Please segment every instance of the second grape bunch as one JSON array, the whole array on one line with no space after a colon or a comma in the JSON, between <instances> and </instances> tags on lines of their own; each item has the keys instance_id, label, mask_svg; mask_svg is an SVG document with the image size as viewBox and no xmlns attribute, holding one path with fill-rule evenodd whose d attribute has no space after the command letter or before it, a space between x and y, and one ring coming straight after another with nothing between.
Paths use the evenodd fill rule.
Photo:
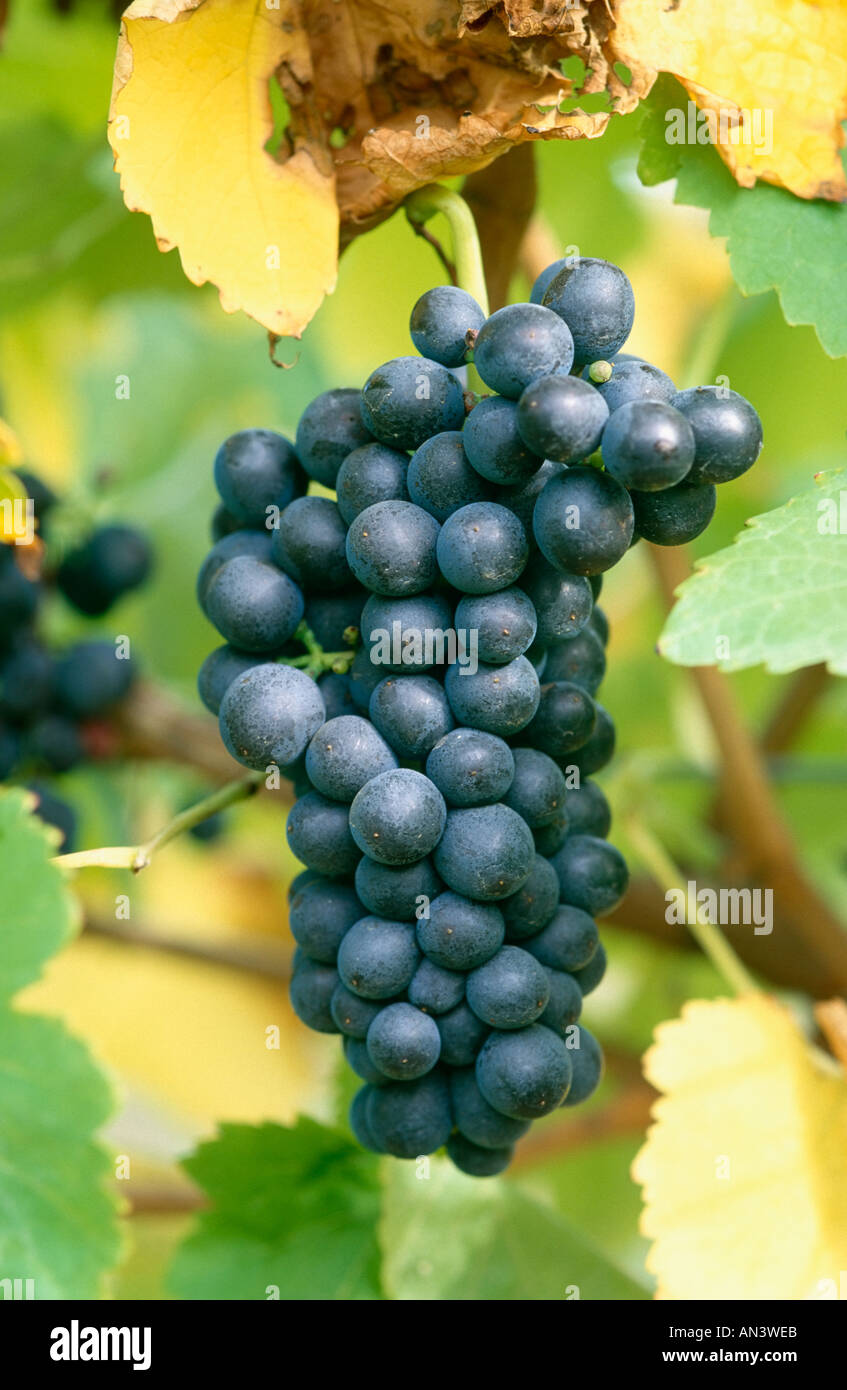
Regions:
<instances>
[{"instance_id":1,"label":"second grape bunch","mask_svg":"<svg viewBox=\"0 0 847 1390\"><path fill-rule=\"evenodd\" d=\"M603 577L640 537L669 546L692 539L705 528L715 508L715 487L750 468L762 447L759 417L742 396L711 386L679 392L664 371L621 351L633 324L634 298L626 275L606 260L557 261L538 278L529 303L511 305L487 317L468 293L448 285L426 292L411 311L411 337L418 352L377 367L363 387L328 390L306 407L293 444L271 430L245 430L224 442L214 464L221 501L197 587L201 607L225 641L203 663L198 686L232 756L252 770L280 766L294 782L297 798L288 818L289 844L305 868L291 886L291 927L298 944L291 987L293 1009L311 1029L341 1035L347 1062L364 1083L351 1106L350 1127L364 1147L410 1160L443 1147L459 1169L480 1178L503 1171L532 1121L587 1099L602 1078L602 1049L579 1020L584 997L601 982L606 963L596 923L619 903L627 887L627 865L608 839L611 811L595 777L613 757L615 725L596 697L606 669L607 621L597 604ZM471 356L491 395L472 397L456 373ZM306 495L310 480L334 491L336 497Z\"/></svg>"}]
</instances>

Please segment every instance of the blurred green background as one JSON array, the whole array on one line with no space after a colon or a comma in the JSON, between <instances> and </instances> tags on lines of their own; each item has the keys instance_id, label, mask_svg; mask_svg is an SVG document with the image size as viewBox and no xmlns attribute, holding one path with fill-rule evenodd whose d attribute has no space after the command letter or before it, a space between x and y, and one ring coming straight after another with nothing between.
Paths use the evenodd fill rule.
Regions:
<instances>
[{"instance_id":1,"label":"blurred green background","mask_svg":"<svg viewBox=\"0 0 847 1390\"><path fill-rule=\"evenodd\" d=\"M148 219L124 209L104 134L117 26L108 4L77 4L65 15L43 0L13 5L0 64L0 414L18 434L29 466L100 515L126 519L150 531L159 557L154 582L103 622L104 630L129 633L145 672L200 714L193 687L199 663L218 640L194 603L194 576L209 542L213 452L228 433L257 424L293 435L299 413L313 395L329 386L356 385L386 357L408 351L407 314L419 294L442 277L433 253L398 216L354 242L342 257L338 286L299 343L282 341L276 355L295 366L282 372L270 364L265 335L254 322L222 313L213 287L195 288L182 276L177 253L159 254ZM221 846L174 845L131 890L133 918L153 945L127 946L87 932L26 997L32 1005L62 1013L114 1073L123 1102L110 1139L137 1155L133 1248L114 1288L126 1296L161 1297L163 1260L189 1219L181 1209L188 1189L174 1162L218 1118L287 1120L301 1110L326 1119L335 1113L336 1040L316 1038L290 1018L280 979L187 957L179 944L211 942L265 954L282 974L291 948L283 888L292 870L278 809L255 805L233 813ZM807 487L817 470L842 464L847 362L827 359L810 328L788 328L773 293L745 302L733 288L723 248L708 237L706 213L673 205L671 185L645 190L636 179L639 114L614 120L601 140L538 145L540 209L558 245L619 262L633 281L638 312L630 347L678 377L730 300L731 330L710 368L755 403L764 423L765 449L756 470L721 492L714 524L692 549L702 556L729 544L749 516L771 509ZM675 1015L685 998L721 992L707 961L618 927L605 930L612 966L585 1019L613 1052L609 1078L584 1117L558 1119L514 1179L542 1194L614 1264L649 1291L638 1227L639 1196L627 1173L644 1131L621 1123L614 1100L628 1089L656 1022ZM708 866L718 849L706 820L716 753L687 672L668 667L654 652L664 609L643 547L636 547L605 585L603 602L612 623L609 675L600 695L620 730L618 770L603 778L613 798L621 776L675 856ZM778 780L778 799L796 834L807 870L834 905L844 905L847 831L844 815L846 690L834 681ZM138 763L72 774L63 780L83 819L80 846L132 842L205 787L195 772ZM781 681L754 670L731 678L750 725L760 727L779 695ZM126 886L113 875L85 883L90 913L101 920ZM261 1029L283 1019L281 1053L263 1052ZM59 637L75 630L67 612L48 617ZM526 296L528 284L516 267L512 297ZM129 378L129 400L116 397L116 378Z\"/></svg>"}]
</instances>

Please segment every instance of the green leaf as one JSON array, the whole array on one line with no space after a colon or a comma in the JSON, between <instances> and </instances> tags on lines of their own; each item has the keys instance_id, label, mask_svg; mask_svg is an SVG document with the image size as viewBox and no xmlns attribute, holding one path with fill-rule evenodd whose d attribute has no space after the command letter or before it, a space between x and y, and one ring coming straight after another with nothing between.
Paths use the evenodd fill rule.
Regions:
<instances>
[{"instance_id":1,"label":"green leaf","mask_svg":"<svg viewBox=\"0 0 847 1390\"><path fill-rule=\"evenodd\" d=\"M33 1281L35 1299L95 1298L99 1295L102 1275L119 1258L121 1243L114 1197L108 1192L111 1159L93 1138L113 1109L110 1087L81 1042L70 1036L59 1022L11 1010L7 996L38 976L45 961L74 934L79 916L60 871L47 861L54 850L53 833L30 812L35 798L17 789L0 794L0 892L3 906L0 957L0 1137L0 1277Z\"/></svg>"},{"instance_id":2,"label":"green leaf","mask_svg":"<svg viewBox=\"0 0 847 1390\"><path fill-rule=\"evenodd\" d=\"M733 545L697 563L695 573L679 587L678 598L662 633L658 649L667 659L681 665L717 665L723 670L736 670L763 662L770 672L781 673L824 661L834 674L847 675L847 469L817 474L816 487L771 512L752 518Z\"/></svg>"},{"instance_id":3,"label":"green leaf","mask_svg":"<svg viewBox=\"0 0 847 1390\"><path fill-rule=\"evenodd\" d=\"M573 1298L626 1300L647 1298L649 1292L616 1267L554 1210L522 1192L512 1181L470 1179L457 1171L446 1160L434 1159L429 1162L429 1177L418 1177L417 1165L386 1162L381 1240L384 1254L383 1277L386 1292L392 1299L422 1301L566 1301Z\"/></svg>"},{"instance_id":4,"label":"green leaf","mask_svg":"<svg viewBox=\"0 0 847 1390\"><path fill-rule=\"evenodd\" d=\"M713 236L726 238L732 274L743 295L756 295L772 289L777 292L784 317L790 325L812 324L825 351L832 357L847 355L847 205L799 198L780 188L760 182L751 189L740 188L712 145L667 145L664 111L672 106L686 109L687 95L671 78L665 77L652 89L641 130L644 142L637 170L644 184L654 184L677 176L675 202L711 209L709 228Z\"/></svg>"},{"instance_id":5,"label":"green leaf","mask_svg":"<svg viewBox=\"0 0 847 1390\"><path fill-rule=\"evenodd\" d=\"M29 793L16 789L0 792L0 899L3 904L0 931L0 999L6 999L39 976L44 963L74 936L78 926L78 913L74 900L67 891L60 871L47 865L48 854L56 853L55 836L36 816L28 813L36 799Z\"/></svg>"},{"instance_id":6,"label":"green leaf","mask_svg":"<svg viewBox=\"0 0 847 1390\"><path fill-rule=\"evenodd\" d=\"M203 1144L183 1165L214 1203L198 1220L197 1229L179 1250L169 1282L175 1294L188 1299L265 1299L278 1296L282 1300L375 1300L381 1298L376 1230L380 1194L377 1160L343 1135L302 1117L293 1129L270 1123L260 1126L222 1125L219 1138Z\"/></svg>"}]
</instances>

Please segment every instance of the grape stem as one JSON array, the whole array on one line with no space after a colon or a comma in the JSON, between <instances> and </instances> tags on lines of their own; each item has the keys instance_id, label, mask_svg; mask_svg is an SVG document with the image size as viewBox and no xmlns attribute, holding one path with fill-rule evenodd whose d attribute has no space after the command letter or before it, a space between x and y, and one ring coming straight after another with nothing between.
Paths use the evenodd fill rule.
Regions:
<instances>
[{"instance_id":1,"label":"grape stem","mask_svg":"<svg viewBox=\"0 0 847 1390\"><path fill-rule=\"evenodd\" d=\"M227 807L252 795L257 789L264 776L265 772L256 772L230 782L175 816L151 838L140 845L130 846L109 846L57 856L50 861L63 869L72 870L85 867L99 867L129 869L136 873L149 866L154 854L182 833L189 830Z\"/></svg>"},{"instance_id":2,"label":"grape stem","mask_svg":"<svg viewBox=\"0 0 847 1390\"><path fill-rule=\"evenodd\" d=\"M686 919L689 929L706 955L731 988L739 995L758 991L758 986L717 926L709 921L706 910L688 893ZM666 893L681 891L685 882L684 875L655 835L634 815L627 818L626 829L629 840L640 856L646 868Z\"/></svg>"},{"instance_id":3,"label":"grape stem","mask_svg":"<svg viewBox=\"0 0 847 1390\"><path fill-rule=\"evenodd\" d=\"M337 674L343 674L347 671L355 656L355 650L325 652L306 622L302 621L295 632L293 640L297 641L306 647L306 654L293 658L279 657L276 664L283 664L303 671L314 679L329 670ZM346 639L348 633L353 634L356 629L347 629L344 635Z\"/></svg>"},{"instance_id":4,"label":"grape stem","mask_svg":"<svg viewBox=\"0 0 847 1390\"><path fill-rule=\"evenodd\" d=\"M480 242L475 220L467 203L458 193L438 183L430 183L414 191L405 200L406 217L417 231L435 214L441 213L449 223L455 268L455 283L474 297L487 319L490 310ZM485 392L485 388L473 364L468 363L468 387L472 390Z\"/></svg>"}]
</instances>

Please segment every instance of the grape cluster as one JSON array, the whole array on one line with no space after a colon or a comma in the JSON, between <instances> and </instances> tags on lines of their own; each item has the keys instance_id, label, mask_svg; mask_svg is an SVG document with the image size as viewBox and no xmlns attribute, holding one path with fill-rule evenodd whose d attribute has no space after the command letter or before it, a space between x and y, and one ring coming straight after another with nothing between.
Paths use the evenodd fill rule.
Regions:
<instances>
[{"instance_id":1,"label":"grape cluster","mask_svg":"<svg viewBox=\"0 0 847 1390\"><path fill-rule=\"evenodd\" d=\"M133 527L115 524L96 527L78 544L69 548L56 568L51 568L50 519L58 497L36 474L19 472L32 505L39 544L47 537L48 547L41 552L11 544L0 545L0 783L16 777L38 793L40 817L60 830L65 851L72 846L76 820L73 808L42 779L69 771L103 748L104 720L129 690L136 671L131 657L119 659L113 641L83 640L57 652L39 630L39 618L51 590L58 590L71 607L87 617L103 615L125 594L144 583L151 569L152 555L146 536Z\"/></svg>"},{"instance_id":2,"label":"grape cluster","mask_svg":"<svg viewBox=\"0 0 847 1390\"><path fill-rule=\"evenodd\" d=\"M526 302L485 315L469 294L449 285L426 292L411 312L411 336L420 356L401 356L374 370L362 389L328 390L304 410L294 444L267 430L243 430L222 445L213 470L222 501L198 582L199 603L224 640L199 671L199 690L233 756L250 769L285 768L298 793L287 824L290 847L306 867L291 886L290 919L297 949L290 996L296 1013L313 1030L341 1034L347 1062L364 1083L351 1106L351 1128L364 1147L409 1159L442 1147L465 1173L483 1177L503 1170L532 1121L589 1097L602 1077L602 1050L579 1020L584 996L600 983L606 964L595 921L615 908L627 888L626 862L608 840L611 810L594 777L612 758L616 730L596 696L605 672L608 626L597 599L603 576L639 537L674 545L702 532L715 506L715 486L750 467L762 444L758 416L741 396L707 387L681 393L657 367L620 352L633 322L633 294L624 272L604 260L549 266ZM491 395L472 397L457 373L470 354ZM310 481L336 494L309 496Z\"/></svg>"}]
</instances>

